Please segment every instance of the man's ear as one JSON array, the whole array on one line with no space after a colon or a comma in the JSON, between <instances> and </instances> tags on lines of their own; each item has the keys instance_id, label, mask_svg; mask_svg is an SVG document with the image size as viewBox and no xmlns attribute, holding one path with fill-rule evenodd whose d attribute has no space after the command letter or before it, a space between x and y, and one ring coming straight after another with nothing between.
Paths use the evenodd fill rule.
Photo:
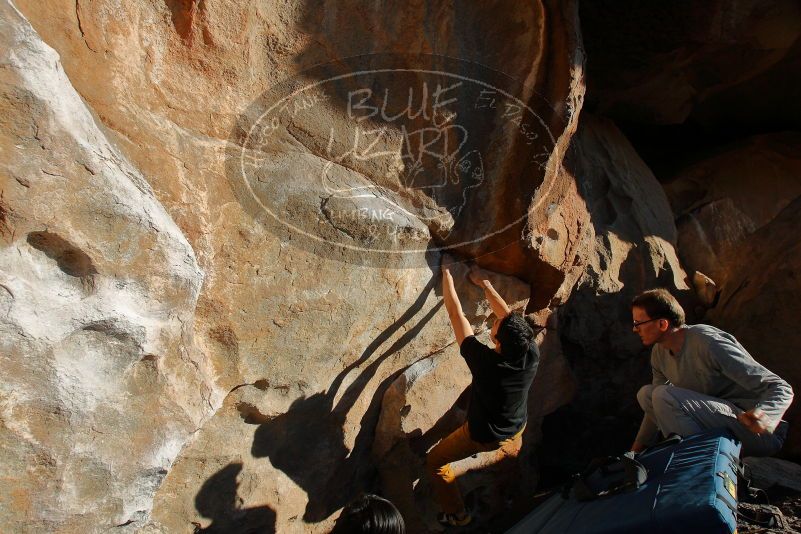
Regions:
<instances>
[{"instance_id":1,"label":"man's ear","mask_svg":"<svg viewBox=\"0 0 801 534\"><path fill-rule=\"evenodd\" d=\"M659 327L660 331L665 332L669 329L670 325L669 321L665 319L659 319L658 322Z\"/></svg>"}]
</instances>

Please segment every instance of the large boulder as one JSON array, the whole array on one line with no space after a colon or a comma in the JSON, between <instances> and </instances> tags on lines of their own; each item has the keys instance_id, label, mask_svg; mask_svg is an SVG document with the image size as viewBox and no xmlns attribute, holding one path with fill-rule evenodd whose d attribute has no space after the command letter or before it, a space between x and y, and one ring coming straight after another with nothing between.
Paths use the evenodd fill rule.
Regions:
<instances>
[{"instance_id":1,"label":"large boulder","mask_svg":"<svg viewBox=\"0 0 801 534\"><path fill-rule=\"evenodd\" d=\"M573 255L565 231L539 220L560 200L559 170L583 101L583 60L576 2L535 1L524 9L509 1L432 9L402 2L371 6L366 12L359 2L302 2L255 8L247 2L185 1L113 3L59 0L49 6L27 0L18 3L47 41L64 55L65 68L78 90L119 138L118 142L151 180L162 201L185 232L214 283L214 265L226 244L239 253L236 264L260 264L242 255L253 220L265 215L260 198L282 198L280 209L292 209L291 221L328 239L369 238L365 230L341 225L361 209L386 215L388 206L402 206L389 230L413 240L444 240L467 256L481 256L482 265L538 283L542 290L534 299L543 308L560 286ZM418 118L405 123L411 141L427 158L395 158L402 136L398 121L363 121L386 101L390 118L405 110L413 83L412 116L419 110L422 82L428 82L428 100L438 88L462 82L461 93L445 92L439 97L444 103L455 94L463 100L445 115L459 114L472 139L455 160L432 156L443 149L422 138L439 118ZM263 148L259 135L248 137L277 93L302 86L309 105L271 137L268 151L283 157L270 159L269 178L251 176L264 190L246 192L238 172L221 164L237 158L241 146ZM380 187L378 198L321 200L303 200L303 175L328 179L333 190ZM394 79L380 78L369 102L353 101L348 93L373 87L373 78L351 78L337 87L325 81L358 71L378 70L392 66ZM425 189L446 173L461 173L467 196L457 187L438 192ZM326 244L293 230L294 243L329 255ZM420 74L417 70L448 72L444 79ZM570 231L575 229L575 212L565 217ZM252 155L264 171L262 150ZM371 255L367 261L379 264L387 258ZM385 100L382 88L396 89ZM244 203L244 214L230 202ZM308 87L321 82L317 95Z\"/></svg>"},{"instance_id":2,"label":"large boulder","mask_svg":"<svg viewBox=\"0 0 801 534\"><path fill-rule=\"evenodd\" d=\"M712 155L696 161L677 172L665 187L677 220L679 254L688 269L707 274L721 290L731 285L732 270L739 268L743 245L753 240L753 233L766 227L796 198L801 195L801 161L798 157L801 135L789 132L756 136L719 149Z\"/></svg>"},{"instance_id":3,"label":"large boulder","mask_svg":"<svg viewBox=\"0 0 801 534\"><path fill-rule=\"evenodd\" d=\"M708 312L708 321L735 336L758 361L790 383L796 393L801 391L801 365L795 355L801 343L801 337L795 324L801 290L797 273L801 262L801 247L796 237L800 222L799 217L801 202L797 197L768 225L753 234L739 251L748 261L738 261L733 267L728 286L723 289L716 307ZM782 453L796 461L801 457L801 408L797 399L785 415L790 424L790 432Z\"/></svg>"},{"instance_id":4,"label":"large boulder","mask_svg":"<svg viewBox=\"0 0 801 534\"><path fill-rule=\"evenodd\" d=\"M436 291L440 248L447 245L502 272L542 279L538 299L546 305L565 280L561 269L571 264L571 251L540 253L527 216L551 203L565 151L580 111L583 91L580 38L574 2L535 2L522 10L516 2L430 7L402 2L365 7L360 2L297 2L255 5L244 1L17 1L18 6L44 40L58 52L70 82L98 118L105 133L140 172L193 249L205 277L192 320L181 322L196 351L182 359L209 380L208 391L188 380L178 385L203 398L201 415L214 412L189 439L174 441L182 453L157 492L149 530L184 531L199 526L235 524L245 516L283 531L326 530L336 509L368 485L374 472L369 453L382 393L399 371L443 349L451 334ZM446 152L449 128L469 132L472 145ZM411 87L427 111L402 113ZM399 98L374 116L384 88ZM140 506L144 513L122 520L141 527L150 506ZM66 521L77 514L68 504L59 504ZM352 100L370 87L375 100ZM166 274L172 271L154 260L148 267ZM145 253L134 239L121 238L125 245ZM559 247L574 246L559 229ZM79 217L65 206L64 222ZM23 182L39 170L18 173ZM137 432L120 433L135 441Z\"/></svg>"},{"instance_id":5,"label":"large boulder","mask_svg":"<svg viewBox=\"0 0 801 534\"><path fill-rule=\"evenodd\" d=\"M120 527L123 532L147 519L155 492L186 441L210 414L214 390L212 371L193 343L194 312L203 277L192 249L138 170L111 144L65 75L57 53L43 42L20 13L6 0L0 4L0 240L0 459L3 482L0 492L0 530L11 532L100 532Z\"/></svg>"},{"instance_id":6,"label":"large boulder","mask_svg":"<svg viewBox=\"0 0 801 534\"><path fill-rule=\"evenodd\" d=\"M285 319L288 329L284 349L264 354L264 366L298 366L296 379L268 370L252 381L235 386L211 420L200 430L170 471L156 496L152 525L166 532L182 532L195 522L208 529L234 524L249 510L270 511L271 527L283 532L327 531L331 527L333 514L368 485L374 474L370 452L382 395L398 370L419 359L448 350L452 333L429 271L425 279L419 269L390 271L366 270L356 279L326 291L335 311L314 321L316 328L311 330L291 319ZM397 304L387 303L389 310L377 316L358 304L363 295L356 287L380 288L392 275L396 286L404 288L414 298L396 294ZM222 504L209 508L219 484L204 485L221 477L231 497ZM322 350L329 358L325 372L308 360ZM323 275L335 280L341 264L327 264ZM232 469L239 469L233 477L229 476Z\"/></svg>"}]
</instances>

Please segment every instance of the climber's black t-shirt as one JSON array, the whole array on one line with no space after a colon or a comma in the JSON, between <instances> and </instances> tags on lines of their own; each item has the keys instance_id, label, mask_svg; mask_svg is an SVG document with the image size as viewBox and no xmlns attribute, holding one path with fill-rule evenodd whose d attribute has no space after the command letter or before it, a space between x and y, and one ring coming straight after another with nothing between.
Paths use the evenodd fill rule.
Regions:
<instances>
[{"instance_id":1,"label":"climber's black t-shirt","mask_svg":"<svg viewBox=\"0 0 801 534\"><path fill-rule=\"evenodd\" d=\"M497 442L515 435L525 424L527 417L527 399L529 389L538 367L539 353L536 344L532 343L528 351L512 361L505 360L503 356L480 342L472 335L463 340L460 350L473 376L467 419L470 435L473 440L482 443Z\"/></svg>"}]
</instances>

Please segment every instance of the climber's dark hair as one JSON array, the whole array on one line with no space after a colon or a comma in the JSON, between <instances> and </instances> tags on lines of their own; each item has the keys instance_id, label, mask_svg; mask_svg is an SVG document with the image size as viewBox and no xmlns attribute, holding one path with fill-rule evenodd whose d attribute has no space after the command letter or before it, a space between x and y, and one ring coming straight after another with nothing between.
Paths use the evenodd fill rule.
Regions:
<instances>
[{"instance_id":1,"label":"climber's dark hair","mask_svg":"<svg viewBox=\"0 0 801 534\"><path fill-rule=\"evenodd\" d=\"M402 516L394 505L388 500L373 494L366 494L354 500L345 507L336 522L331 534L405 534L405 526Z\"/></svg>"},{"instance_id":2,"label":"climber's dark hair","mask_svg":"<svg viewBox=\"0 0 801 534\"><path fill-rule=\"evenodd\" d=\"M507 360L518 360L526 354L532 344L535 337L534 331L522 315L518 313L511 313L503 318L496 334L496 337L500 343L501 355Z\"/></svg>"}]
</instances>

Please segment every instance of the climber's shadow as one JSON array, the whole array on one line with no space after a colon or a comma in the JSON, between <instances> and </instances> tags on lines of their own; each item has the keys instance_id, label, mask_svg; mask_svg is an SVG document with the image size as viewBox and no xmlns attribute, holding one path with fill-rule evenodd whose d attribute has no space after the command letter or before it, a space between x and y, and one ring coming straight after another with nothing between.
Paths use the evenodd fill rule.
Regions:
<instances>
[{"instance_id":1,"label":"climber's shadow","mask_svg":"<svg viewBox=\"0 0 801 534\"><path fill-rule=\"evenodd\" d=\"M326 392L299 399L292 404L287 412L260 425L255 432L251 453L257 458L268 457L272 465L286 474L307 493L308 502L303 518L306 522L319 522L347 503L355 494L369 486L374 473L370 452L383 394L398 374L394 372L378 386L364 414L352 450L346 447L343 427L348 413L384 361L396 353L414 339L440 308L441 302L434 306L368 365L359 374L347 387L337 402L334 401L343 382L350 373L372 358L375 353L422 310L429 295L435 286L435 275L414 302L395 322L370 343L359 358L337 375Z\"/></svg>"},{"instance_id":2,"label":"climber's shadow","mask_svg":"<svg viewBox=\"0 0 801 534\"><path fill-rule=\"evenodd\" d=\"M275 532L276 513L269 507L265 506L250 508L239 508L237 491L238 487L237 478L242 469L242 463L230 463L205 481L195 498L195 506L198 512L204 517L212 519L212 523L207 528L202 528L196 523L194 532L198 533L219 534L245 534L249 533L270 534Z\"/></svg>"}]
</instances>

